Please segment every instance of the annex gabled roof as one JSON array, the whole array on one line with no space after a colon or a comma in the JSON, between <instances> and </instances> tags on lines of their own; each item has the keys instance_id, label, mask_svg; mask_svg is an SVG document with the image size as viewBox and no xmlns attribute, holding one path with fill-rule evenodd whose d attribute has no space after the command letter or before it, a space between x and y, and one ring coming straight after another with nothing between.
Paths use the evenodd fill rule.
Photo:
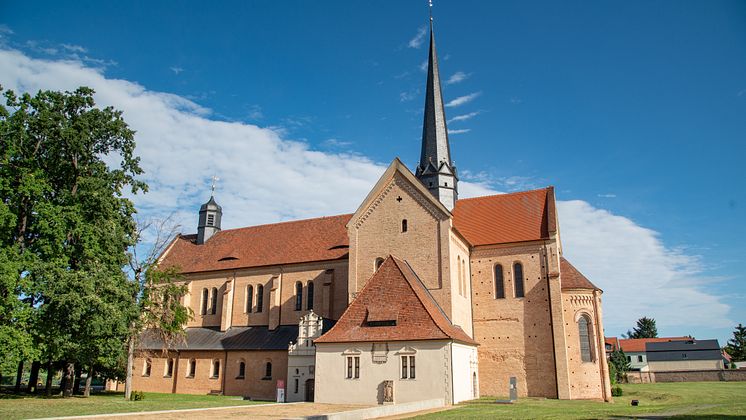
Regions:
<instances>
[{"instance_id":1,"label":"annex gabled roof","mask_svg":"<svg viewBox=\"0 0 746 420\"><path fill-rule=\"evenodd\" d=\"M557 228L553 186L541 189L507 194L502 194L465 199L459 199L453 211L455 228L460 232L471 245L477 246L547 239Z\"/></svg>"},{"instance_id":2,"label":"annex gabled roof","mask_svg":"<svg viewBox=\"0 0 746 420\"><path fill-rule=\"evenodd\" d=\"M161 267L179 266L182 273L190 273L208 271L332 260L346 258L348 253L349 243L346 227L350 215L335 216L263 225L221 231L212 236L206 243L200 245L196 243L196 235L180 235L169 248L160 263Z\"/></svg>"},{"instance_id":3,"label":"annex gabled roof","mask_svg":"<svg viewBox=\"0 0 746 420\"><path fill-rule=\"evenodd\" d=\"M650 343L663 342L684 341L693 339L689 337L657 337L655 338L627 339L620 339L619 344L621 348L625 353L632 352L646 352L646 344Z\"/></svg>"},{"instance_id":4,"label":"annex gabled roof","mask_svg":"<svg viewBox=\"0 0 746 420\"><path fill-rule=\"evenodd\" d=\"M561 288L562 290L575 289L583 289L600 290L567 260L563 257L560 257Z\"/></svg>"},{"instance_id":5,"label":"annex gabled roof","mask_svg":"<svg viewBox=\"0 0 746 420\"><path fill-rule=\"evenodd\" d=\"M441 340L453 340L472 345L478 344L461 329L453 325L407 263L390 256L366 284L331 330L316 340L315 343L341 343L395 341Z\"/></svg>"}]
</instances>

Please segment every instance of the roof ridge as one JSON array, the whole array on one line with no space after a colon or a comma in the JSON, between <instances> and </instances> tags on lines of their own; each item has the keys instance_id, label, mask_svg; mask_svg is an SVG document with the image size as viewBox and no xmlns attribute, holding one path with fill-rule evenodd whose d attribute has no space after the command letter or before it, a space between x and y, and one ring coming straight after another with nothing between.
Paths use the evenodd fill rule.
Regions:
<instances>
[{"instance_id":1,"label":"roof ridge","mask_svg":"<svg viewBox=\"0 0 746 420\"><path fill-rule=\"evenodd\" d=\"M481 196L465 198L461 198L457 201L466 201L480 199L495 197L501 197L518 195L532 193L540 191L544 191L548 190L554 186L550 186L539 188L528 190L511 192L507 193L499 193Z\"/></svg>"},{"instance_id":2,"label":"roof ridge","mask_svg":"<svg viewBox=\"0 0 746 420\"><path fill-rule=\"evenodd\" d=\"M255 225L247 226L236 228L228 229L224 229L217 233L227 232L231 232L254 228L272 226L305 222L313 221L317 220L338 218L347 217L351 217L354 215L351 213L347 214L341 214L329 216L322 216L304 219L300 219L292 220L270 223ZM187 236L191 234L182 234L182 236Z\"/></svg>"}]
</instances>

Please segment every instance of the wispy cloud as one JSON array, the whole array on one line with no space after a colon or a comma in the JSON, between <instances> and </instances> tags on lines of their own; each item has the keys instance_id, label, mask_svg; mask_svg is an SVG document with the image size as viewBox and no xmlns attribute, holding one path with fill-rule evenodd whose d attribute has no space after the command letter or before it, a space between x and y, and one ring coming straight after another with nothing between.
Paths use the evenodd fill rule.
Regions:
<instances>
[{"instance_id":1,"label":"wispy cloud","mask_svg":"<svg viewBox=\"0 0 746 420\"><path fill-rule=\"evenodd\" d=\"M0 34L12 35L14 32L10 27L5 24L0 24Z\"/></svg>"},{"instance_id":2,"label":"wispy cloud","mask_svg":"<svg viewBox=\"0 0 746 420\"><path fill-rule=\"evenodd\" d=\"M468 74L462 71L458 71L449 77L449 78L446 82L447 86L448 85L459 83L465 80L470 77L471 74Z\"/></svg>"},{"instance_id":3,"label":"wispy cloud","mask_svg":"<svg viewBox=\"0 0 746 420\"><path fill-rule=\"evenodd\" d=\"M481 92L475 92L468 95L458 97L448 102L445 106L448 107L455 107L463 105L472 101L481 95Z\"/></svg>"},{"instance_id":4,"label":"wispy cloud","mask_svg":"<svg viewBox=\"0 0 746 420\"><path fill-rule=\"evenodd\" d=\"M511 97L509 101L512 104L519 104L523 103L523 100L519 98L515 97Z\"/></svg>"},{"instance_id":5,"label":"wispy cloud","mask_svg":"<svg viewBox=\"0 0 746 420\"><path fill-rule=\"evenodd\" d=\"M466 114L458 115L452 118L447 121L449 124L455 122L465 121L471 119L476 116L480 114L480 111L476 111Z\"/></svg>"},{"instance_id":6,"label":"wispy cloud","mask_svg":"<svg viewBox=\"0 0 746 420\"><path fill-rule=\"evenodd\" d=\"M428 68L428 60L423 60L425 61L421 62L419 66L418 65L419 70L423 72L427 72Z\"/></svg>"},{"instance_id":7,"label":"wispy cloud","mask_svg":"<svg viewBox=\"0 0 746 420\"><path fill-rule=\"evenodd\" d=\"M409 91L401 92L399 96L400 100L400 102L407 102L412 100L416 98L420 95L420 90L421 89L418 88L410 90Z\"/></svg>"},{"instance_id":8,"label":"wispy cloud","mask_svg":"<svg viewBox=\"0 0 746 420\"><path fill-rule=\"evenodd\" d=\"M738 98L739 97L746 95L746 89L742 89L744 90L739 91L737 94Z\"/></svg>"},{"instance_id":9,"label":"wispy cloud","mask_svg":"<svg viewBox=\"0 0 746 420\"><path fill-rule=\"evenodd\" d=\"M176 66L173 66L169 68L175 75L178 75L184 71L184 69L180 67Z\"/></svg>"},{"instance_id":10,"label":"wispy cloud","mask_svg":"<svg viewBox=\"0 0 746 420\"><path fill-rule=\"evenodd\" d=\"M606 193L602 194L597 194L597 197L602 198L615 198L618 196L615 194L609 193Z\"/></svg>"},{"instance_id":11,"label":"wispy cloud","mask_svg":"<svg viewBox=\"0 0 746 420\"><path fill-rule=\"evenodd\" d=\"M345 141L334 138L329 138L323 142L323 145L327 147L334 148L342 148L350 146L353 143L349 141Z\"/></svg>"},{"instance_id":12,"label":"wispy cloud","mask_svg":"<svg viewBox=\"0 0 746 420\"><path fill-rule=\"evenodd\" d=\"M421 26L423 27L418 28L417 34L411 39L408 42L407 46L410 48L418 48L423 44L425 37L427 31L425 26Z\"/></svg>"},{"instance_id":13,"label":"wispy cloud","mask_svg":"<svg viewBox=\"0 0 746 420\"><path fill-rule=\"evenodd\" d=\"M254 121L263 119L264 117L263 111L261 106L255 104L250 106L249 107L247 114L247 118Z\"/></svg>"},{"instance_id":14,"label":"wispy cloud","mask_svg":"<svg viewBox=\"0 0 746 420\"><path fill-rule=\"evenodd\" d=\"M87 49L84 47L79 45L67 44L63 43L62 45L61 43L61 47L68 51L76 53L86 53Z\"/></svg>"},{"instance_id":15,"label":"wispy cloud","mask_svg":"<svg viewBox=\"0 0 746 420\"><path fill-rule=\"evenodd\" d=\"M465 129L448 129L448 134L455 135L460 134L467 133L471 131L471 129L467 128Z\"/></svg>"}]
</instances>

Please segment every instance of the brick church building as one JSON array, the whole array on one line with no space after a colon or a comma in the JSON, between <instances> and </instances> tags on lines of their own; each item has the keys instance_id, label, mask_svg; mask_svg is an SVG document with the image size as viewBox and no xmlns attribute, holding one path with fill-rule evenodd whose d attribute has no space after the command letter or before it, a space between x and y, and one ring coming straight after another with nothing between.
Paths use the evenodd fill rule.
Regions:
<instances>
[{"instance_id":1,"label":"brick church building","mask_svg":"<svg viewBox=\"0 0 746 420\"><path fill-rule=\"evenodd\" d=\"M453 403L482 396L507 396L510 377L517 377L518 395L565 399L611 400L604 344L600 290L563 257L554 187L459 200L457 170L452 162L431 19L428 69L420 162L413 174L397 157L353 214L348 214L226 230L221 229L222 210L213 197L200 208L197 234L178 236L160 258L162 267L179 267L189 289L183 303L195 312L187 326L185 342L162 354L159 341L143 336L136 360L132 389L161 392L234 395L274 400L278 383L284 384L287 400L350 403L403 402L437 398Z\"/></svg>"}]
</instances>

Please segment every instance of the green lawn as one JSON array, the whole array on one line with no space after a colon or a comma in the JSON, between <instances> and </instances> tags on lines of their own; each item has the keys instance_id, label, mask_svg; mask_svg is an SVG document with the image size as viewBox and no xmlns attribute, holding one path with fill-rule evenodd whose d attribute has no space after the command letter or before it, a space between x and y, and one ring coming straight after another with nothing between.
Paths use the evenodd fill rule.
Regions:
<instances>
[{"instance_id":1,"label":"green lawn","mask_svg":"<svg viewBox=\"0 0 746 420\"><path fill-rule=\"evenodd\" d=\"M131 412L214 407L244 405L262 403L255 401L245 401L238 397L234 397L203 395L190 395L146 393L145 400L133 402L124 401L122 393L103 393L94 395L88 398L76 397L64 399L60 397L47 398L34 396L15 396L11 394L0 394L0 420L62 416Z\"/></svg>"},{"instance_id":2,"label":"green lawn","mask_svg":"<svg viewBox=\"0 0 746 420\"><path fill-rule=\"evenodd\" d=\"M623 384L624 396L615 398L613 403L582 401L553 400L537 398L523 398L513 405L494 404L494 398L486 398L461 404L453 409L419 417L425 419L508 418L574 418L589 419L619 417L655 416L685 418L746 418L746 382L697 382L693 383ZM632 399L637 399L641 404L637 407L632 407L630 403Z\"/></svg>"}]
</instances>

